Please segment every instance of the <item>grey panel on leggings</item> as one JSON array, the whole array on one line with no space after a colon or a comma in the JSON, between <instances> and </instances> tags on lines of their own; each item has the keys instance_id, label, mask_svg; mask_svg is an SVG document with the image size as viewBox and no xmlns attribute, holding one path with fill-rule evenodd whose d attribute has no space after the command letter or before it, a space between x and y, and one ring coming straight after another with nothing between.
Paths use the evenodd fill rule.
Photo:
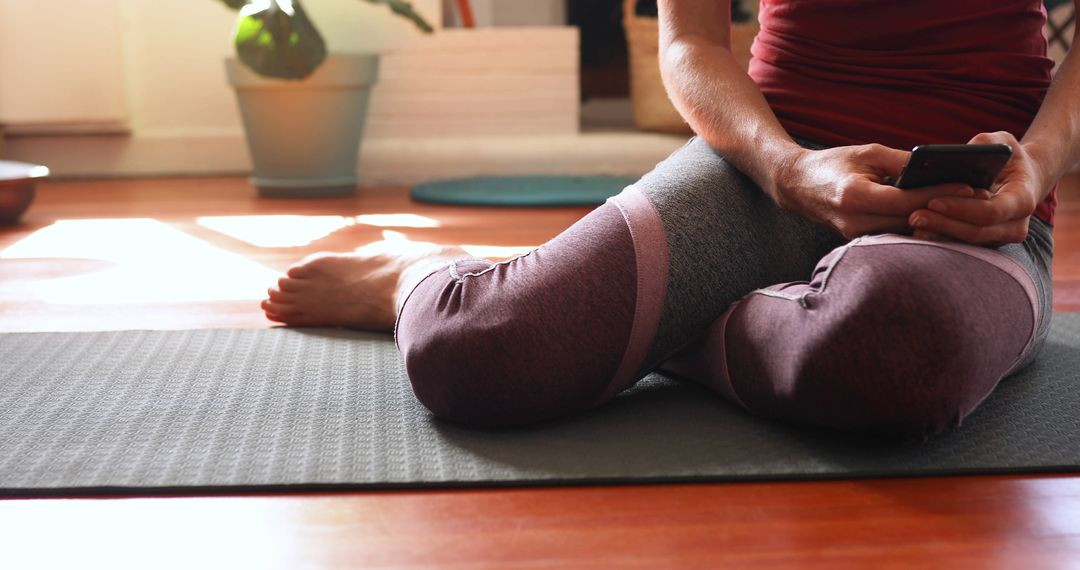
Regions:
<instances>
[{"instance_id":1,"label":"grey panel on leggings","mask_svg":"<svg viewBox=\"0 0 1080 570\"><path fill-rule=\"evenodd\" d=\"M736 301L753 290L778 283L808 279L818 261L830 251L844 242L840 237L778 206L751 181L713 151L703 139L694 138L635 184L655 205L663 224L669 252L668 286L656 337L642 368L646 371L653 369L687 343L695 339Z\"/></svg>"},{"instance_id":2,"label":"grey panel on leggings","mask_svg":"<svg viewBox=\"0 0 1080 570\"><path fill-rule=\"evenodd\" d=\"M1040 359L1022 374L1007 380L963 426L923 444L899 444L772 423L752 417L706 391L653 375L603 408L581 416L524 429L480 432L436 421L414 400L392 341L385 336L337 331L288 329L16 334L0 335L0 488L4 493L37 495L76 491L152 492L160 489L319 486L363 487L723 480L1076 470L1080 463L1080 315L1059 315Z\"/></svg>"}]
</instances>

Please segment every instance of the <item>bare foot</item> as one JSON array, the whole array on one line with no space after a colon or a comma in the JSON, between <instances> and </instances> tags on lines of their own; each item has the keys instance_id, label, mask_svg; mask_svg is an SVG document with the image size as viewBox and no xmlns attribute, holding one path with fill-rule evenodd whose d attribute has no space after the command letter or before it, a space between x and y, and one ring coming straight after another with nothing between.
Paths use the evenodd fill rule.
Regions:
<instances>
[{"instance_id":1,"label":"bare foot","mask_svg":"<svg viewBox=\"0 0 1080 570\"><path fill-rule=\"evenodd\" d=\"M467 253L459 248L405 240L401 238L375 242L350 253L322 253L311 255L290 267L275 287L268 289L269 298L260 304L268 319L292 326L344 327L375 331L391 331L395 323L396 297L400 288L409 280L420 276L418 272L430 270L433 265L467 257Z\"/></svg>"}]
</instances>

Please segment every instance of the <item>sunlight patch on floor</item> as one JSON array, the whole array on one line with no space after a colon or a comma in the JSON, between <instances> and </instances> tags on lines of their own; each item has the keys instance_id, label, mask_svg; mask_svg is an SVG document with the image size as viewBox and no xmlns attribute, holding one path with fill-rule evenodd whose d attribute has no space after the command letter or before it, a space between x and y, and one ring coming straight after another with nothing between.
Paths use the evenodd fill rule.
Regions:
<instances>
[{"instance_id":1,"label":"sunlight patch on floor","mask_svg":"<svg viewBox=\"0 0 1080 570\"><path fill-rule=\"evenodd\" d=\"M7 501L0 505L0 531L6 539L2 558L6 568L75 568L99 567L92 562L108 560L108 568L302 568L302 550L295 537L303 534L298 529L312 507L299 508L294 502L249 501L223 504L221 499L186 498L181 501L173 499L127 499L122 501L66 500L38 501ZM199 548L177 548L175 540L180 535ZM64 548L56 547L56 536L64 536ZM161 562L162 553L168 553L168 561Z\"/></svg>"},{"instance_id":2,"label":"sunlight patch on floor","mask_svg":"<svg viewBox=\"0 0 1080 570\"><path fill-rule=\"evenodd\" d=\"M441 224L436 220L428 217L415 214L401 213L397 214L381 214L359 215L354 218L356 223L378 227L421 228L437 228Z\"/></svg>"},{"instance_id":3,"label":"sunlight patch on floor","mask_svg":"<svg viewBox=\"0 0 1080 570\"><path fill-rule=\"evenodd\" d=\"M41 280L29 284L32 293L44 302L55 304L111 304L246 300L257 300L265 297L267 287L276 281L279 273L237 254L221 249L154 219L125 219L62 220L38 231L0 252L0 259L84 259L111 262L113 267L85 275Z\"/></svg>"},{"instance_id":4,"label":"sunlight patch on floor","mask_svg":"<svg viewBox=\"0 0 1080 570\"><path fill-rule=\"evenodd\" d=\"M201 226L257 247L272 248L302 247L324 238L342 229L357 225L362 225L385 228L389 227L408 228L430 228L439 227L439 222L431 218L414 214L373 214L348 217L332 215L315 216L293 215L219 216L197 218L196 222Z\"/></svg>"},{"instance_id":5,"label":"sunlight patch on floor","mask_svg":"<svg viewBox=\"0 0 1080 570\"><path fill-rule=\"evenodd\" d=\"M404 234L390 230L382 231L383 241L370 244L359 250L371 253L385 253L409 255L422 251L428 246L434 245L427 242L416 242L411 240ZM530 245L512 246L466 244L460 246L472 257L497 260L508 259L530 252L538 247Z\"/></svg>"}]
</instances>

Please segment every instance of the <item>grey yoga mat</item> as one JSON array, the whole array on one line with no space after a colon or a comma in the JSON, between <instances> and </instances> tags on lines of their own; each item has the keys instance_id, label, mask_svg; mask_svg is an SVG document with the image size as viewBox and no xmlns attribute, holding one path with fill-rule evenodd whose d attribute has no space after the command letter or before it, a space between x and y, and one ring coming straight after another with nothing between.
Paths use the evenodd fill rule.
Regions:
<instances>
[{"instance_id":1,"label":"grey yoga mat","mask_svg":"<svg viewBox=\"0 0 1080 570\"><path fill-rule=\"evenodd\" d=\"M1058 315L1049 341L1036 365L1008 380L960 427L922 444L903 444L782 424L754 418L700 388L653 375L602 408L580 416L521 429L494 431L473 430L435 420L414 398L390 337L334 330L230 330L14 334L0 335L0 493L30 495L113 492L146 493L181 490L331 488L699 481L1017 472L1074 471L1080 466L1080 315Z\"/></svg>"}]
</instances>

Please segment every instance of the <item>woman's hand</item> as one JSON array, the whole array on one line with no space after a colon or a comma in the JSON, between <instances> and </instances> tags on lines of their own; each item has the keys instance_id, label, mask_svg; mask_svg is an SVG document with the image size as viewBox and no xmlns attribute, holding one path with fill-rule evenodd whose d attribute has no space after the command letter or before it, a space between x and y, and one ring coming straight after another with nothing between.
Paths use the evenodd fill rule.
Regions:
<instances>
[{"instance_id":1,"label":"woman's hand","mask_svg":"<svg viewBox=\"0 0 1080 570\"><path fill-rule=\"evenodd\" d=\"M1027 238L1029 219L1048 190L1049 184L1040 177L1038 168L1026 150L1009 132L981 133L969 142L973 144L1003 143L1012 146L1013 155L998 177L992 188L978 191L975 199L944 197L932 199L926 208L915 211L910 217L910 225L916 230L914 236L929 239L948 239L979 245L993 245L1020 242Z\"/></svg>"},{"instance_id":2,"label":"woman's hand","mask_svg":"<svg viewBox=\"0 0 1080 570\"><path fill-rule=\"evenodd\" d=\"M897 178L910 156L909 152L873 145L839 147L816 151L804 150L785 162L776 180L773 194L781 206L810 220L828 227L848 239L868 234L892 232L911 233L909 219L916 211L924 211L932 200L945 197L970 200L975 193L969 186L958 184L937 186L913 190L902 190L886 183L887 178Z\"/></svg>"}]
</instances>

